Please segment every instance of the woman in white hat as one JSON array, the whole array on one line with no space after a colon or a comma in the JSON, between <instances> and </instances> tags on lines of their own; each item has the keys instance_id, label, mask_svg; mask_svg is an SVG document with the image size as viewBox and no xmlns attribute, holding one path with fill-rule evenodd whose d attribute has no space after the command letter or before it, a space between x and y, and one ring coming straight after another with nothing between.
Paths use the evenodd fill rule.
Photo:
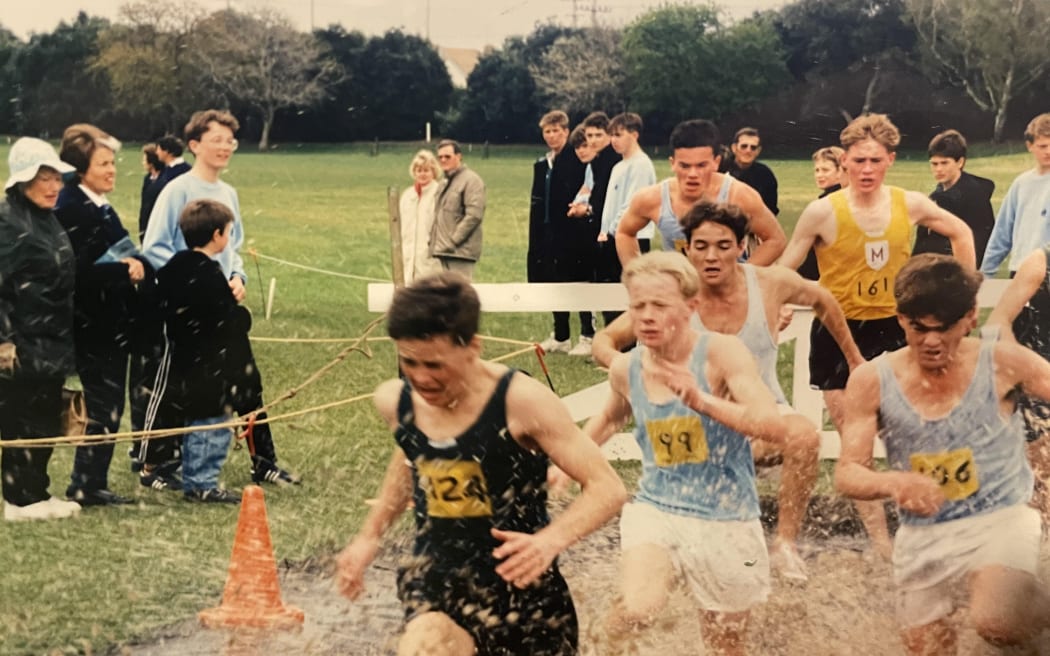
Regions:
<instances>
[{"instance_id":1,"label":"woman in white hat","mask_svg":"<svg viewBox=\"0 0 1050 656\"><path fill-rule=\"evenodd\" d=\"M49 143L33 138L20 138L9 152L10 175L5 185L6 196L0 202L0 440L31 439L61 434L62 387L66 376L74 372L73 329L74 256L68 238L52 212L62 186L62 175L74 169L60 160ZM52 448L3 448L0 458L5 520L46 519L68 517L79 511L79 504L50 497L47 467Z\"/></svg>"}]
</instances>

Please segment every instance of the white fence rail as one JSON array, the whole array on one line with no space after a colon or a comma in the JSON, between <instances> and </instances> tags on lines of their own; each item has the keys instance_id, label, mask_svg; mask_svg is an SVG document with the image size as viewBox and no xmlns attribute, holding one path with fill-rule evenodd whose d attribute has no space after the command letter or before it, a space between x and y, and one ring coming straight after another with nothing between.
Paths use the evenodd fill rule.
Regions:
<instances>
[{"instance_id":1,"label":"white fence rail","mask_svg":"<svg viewBox=\"0 0 1050 656\"><path fill-rule=\"evenodd\" d=\"M532 312L626 310L628 302L625 287L616 283L478 283L473 286L478 291L482 312ZM809 387L809 334L814 312L809 308L796 308L792 322L779 336L780 345L795 339L792 395L794 408L820 428L824 425L824 406L822 393ZM581 421L594 415L604 404L610 392L607 381L563 397L574 420ZM626 433L615 436L603 449L611 459L638 459L640 454L632 436ZM388 307L394 291L393 284L368 284L368 309L372 312L384 312ZM997 279L985 281L978 295L979 308L989 308L995 305L1009 281ZM821 458L838 458L840 448L839 434L834 430L821 430ZM885 455L884 445L877 439L874 454L880 458Z\"/></svg>"}]
</instances>

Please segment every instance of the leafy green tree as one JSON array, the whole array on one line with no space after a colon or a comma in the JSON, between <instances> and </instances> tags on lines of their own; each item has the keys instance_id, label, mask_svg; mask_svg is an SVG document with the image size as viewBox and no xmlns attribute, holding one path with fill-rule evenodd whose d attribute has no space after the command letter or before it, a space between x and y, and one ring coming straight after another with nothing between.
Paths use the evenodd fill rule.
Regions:
<instances>
[{"instance_id":1,"label":"leafy green tree","mask_svg":"<svg viewBox=\"0 0 1050 656\"><path fill-rule=\"evenodd\" d=\"M367 41L349 72L350 80L349 88L355 95L347 99L353 108L353 134L356 138L373 139L419 139L423 137L426 122L434 123L440 113L449 110L452 93L452 82L446 66L434 46L418 36L406 34L398 30L391 30L379 37L373 37Z\"/></svg>"},{"instance_id":2,"label":"leafy green tree","mask_svg":"<svg viewBox=\"0 0 1050 656\"><path fill-rule=\"evenodd\" d=\"M994 115L993 134L994 141L1001 141L1011 102L1025 89L1045 79L1050 61L1045 50L1050 38L1050 4L1045 0L952 0L905 0L908 13L921 39L925 56L983 110Z\"/></svg>"},{"instance_id":3,"label":"leafy green tree","mask_svg":"<svg viewBox=\"0 0 1050 656\"><path fill-rule=\"evenodd\" d=\"M361 114L365 92L359 87L355 72L359 67L368 39L361 31L346 31L341 25L332 25L327 28L314 31L315 38L325 46L330 56L342 69L344 73L339 79L327 86L327 96L312 108L282 112L282 122L289 136L299 140L329 142L346 141L360 137L356 132L357 117Z\"/></svg>"},{"instance_id":4,"label":"leafy green tree","mask_svg":"<svg viewBox=\"0 0 1050 656\"><path fill-rule=\"evenodd\" d=\"M313 106L325 97L327 84L342 75L341 68L330 58L324 46L311 35L297 31L286 16L270 9L258 8L246 13L231 11L216 12L199 22L194 32L192 55L195 65L203 71L209 83L229 100L246 106L261 120L260 151L269 150L270 133L278 111L287 108Z\"/></svg>"},{"instance_id":5,"label":"leafy green tree","mask_svg":"<svg viewBox=\"0 0 1050 656\"><path fill-rule=\"evenodd\" d=\"M626 28L622 44L634 111L659 117L662 123L693 117L717 119L752 105L776 89L787 77L778 37L766 20L752 19L727 28L721 21L717 7L709 5L668 5L644 14Z\"/></svg>"},{"instance_id":6,"label":"leafy green tree","mask_svg":"<svg viewBox=\"0 0 1050 656\"><path fill-rule=\"evenodd\" d=\"M542 114L552 107L541 96L530 69L542 66L543 58L558 39L576 34L577 30L549 24L542 24L526 37L508 37L501 48L484 54L468 78L466 91L459 106L454 131L460 138L496 142L536 142L538 134L537 123Z\"/></svg>"},{"instance_id":7,"label":"leafy green tree","mask_svg":"<svg viewBox=\"0 0 1050 656\"><path fill-rule=\"evenodd\" d=\"M772 24L782 42L789 71L799 80L808 80L845 71L868 79L859 113L873 112L885 72L910 61L915 48L916 35L907 18L903 0L797 0L771 15ZM844 106L851 98L843 98L840 111L848 121L854 114Z\"/></svg>"},{"instance_id":8,"label":"leafy green tree","mask_svg":"<svg viewBox=\"0 0 1050 656\"><path fill-rule=\"evenodd\" d=\"M18 130L20 134L51 136L60 134L69 125L76 122L91 122L105 125L107 116L111 114L111 102L107 81L90 66L97 54L98 35L110 26L107 20L80 12L72 23L63 22L51 33L33 35L26 46L17 51L14 62L20 93L18 100L21 110L21 124Z\"/></svg>"},{"instance_id":9,"label":"leafy green tree","mask_svg":"<svg viewBox=\"0 0 1050 656\"><path fill-rule=\"evenodd\" d=\"M21 118L19 86L16 65L16 61L19 51L24 45L12 32L0 26L0 90L4 90L0 95L0 133L14 134L20 132L20 122Z\"/></svg>"},{"instance_id":10,"label":"leafy green tree","mask_svg":"<svg viewBox=\"0 0 1050 656\"><path fill-rule=\"evenodd\" d=\"M204 9L192 2L178 3L137 2L120 6L118 22L100 34L98 55L93 59L93 69L104 74L109 82L114 104L129 116L143 121L149 134L154 134L159 130L175 132L195 110L208 103L208 90L203 83L203 72L194 64L191 53L194 46L195 31L205 15Z\"/></svg>"},{"instance_id":11,"label":"leafy green tree","mask_svg":"<svg viewBox=\"0 0 1050 656\"><path fill-rule=\"evenodd\" d=\"M612 115L627 109L626 73L620 44L622 33L616 29L600 27L582 30L578 33L557 38L538 63L530 65L529 69L540 94L547 106L560 107L569 113L584 113L601 109Z\"/></svg>"}]
</instances>

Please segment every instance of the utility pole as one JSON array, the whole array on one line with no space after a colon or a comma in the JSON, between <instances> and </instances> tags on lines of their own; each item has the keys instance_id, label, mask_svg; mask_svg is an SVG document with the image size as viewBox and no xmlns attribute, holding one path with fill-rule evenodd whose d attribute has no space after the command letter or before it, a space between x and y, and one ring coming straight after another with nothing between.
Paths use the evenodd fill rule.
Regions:
<instances>
[{"instance_id":1,"label":"utility pole","mask_svg":"<svg viewBox=\"0 0 1050 656\"><path fill-rule=\"evenodd\" d=\"M572 16L572 26L574 29L578 27L578 20L579 8L578 4L579 0L564 0L572 3L571 18Z\"/></svg>"},{"instance_id":2,"label":"utility pole","mask_svg":"<svg viewBox=\"0 0 1050 656\"><path fill-rule=\"evenodd\" d=\"M591 27L595 29L599 28L598 15L601 14L608 13L612 10L607 6L599 5L597 0L592 0L590 9L591 17Z\"/></svg>"}]
</instances>

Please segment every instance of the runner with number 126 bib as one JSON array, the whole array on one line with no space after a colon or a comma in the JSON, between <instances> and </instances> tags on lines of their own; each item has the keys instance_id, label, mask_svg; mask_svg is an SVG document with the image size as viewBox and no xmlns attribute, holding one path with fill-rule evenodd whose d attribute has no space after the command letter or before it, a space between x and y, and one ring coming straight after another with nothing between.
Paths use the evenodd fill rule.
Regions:
<instances>
[{"instance_id":1,"label":"runner with number 126 bib","mask_svg":"<svg viewBox=\"0 0 1050 656\"><path fill-rule=\"evenodd\" d=\"M821 275L819 282L833 294L842 308L855 341L866 360L904 345L904 334L895 316L894 281L910 255L913 225L921 225L949 239L956 257L967 267L973 268L975 260L972 232L965 222L938 206L922 193L883 185L886 173L895 160L895 151L900 142L900 132L885 115L873 114L855 119L839 134L844 153L842 165L850 179L848 187L810 203L801 215L780 263L792 269L799 267L811 247L815 249ZM843 395L850 369L835 340L821 323L815 320L811 329L810 383L813 388L822 390L829 414L840 433L844 416ZM887 559L890 553L890 542L881 505L857 504L861 517L876 549Z\"/></svg>"}]
</instances>

